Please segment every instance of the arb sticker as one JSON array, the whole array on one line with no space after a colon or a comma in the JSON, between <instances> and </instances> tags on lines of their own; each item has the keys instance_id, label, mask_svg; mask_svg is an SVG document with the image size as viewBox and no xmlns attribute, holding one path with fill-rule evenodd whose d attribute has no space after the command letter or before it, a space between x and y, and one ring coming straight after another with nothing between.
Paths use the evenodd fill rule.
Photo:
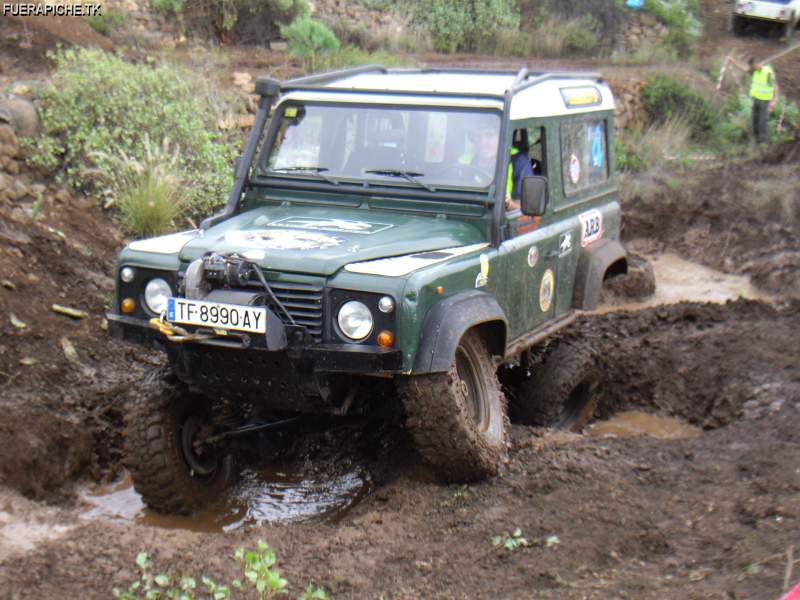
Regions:
<instances>
[{"instance_id":1,"label":"arb sticker","mask_svg":"<svg viewBox=\"0 0 800 600\"><path fill-rule=\"evenodd\" d=\"M584 247L602 238L603 230L603 220L602 213L598 210L591 210L578 216L581 223L581 246Z\"/></svg>"},{"instance_id":2,"label":"arb sticker","mask_svg":"<svg viewBox=\"0 0 800 600\"><path fill-rule=\"evenodd\" d=\"M552 304L554 293L554 286L555 284L553 271L551 269L547 269L542 278L539 291L539 303L541 311L547 313L550 309Z\"/></svg>"}]
</instances>

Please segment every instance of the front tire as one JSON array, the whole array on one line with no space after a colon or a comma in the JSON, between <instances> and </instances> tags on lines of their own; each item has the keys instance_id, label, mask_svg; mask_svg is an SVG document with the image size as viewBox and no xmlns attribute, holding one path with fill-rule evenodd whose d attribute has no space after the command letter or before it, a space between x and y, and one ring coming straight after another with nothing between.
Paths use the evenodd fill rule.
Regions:
<instances>
[{"instance_id":1,"label":"front tire","mask_svg":"<svg viewBox=\"0 0 800 600\"><path fill-rule=\"evenodd\" d=\"M233 457L209 451L201 452L194 448L194 442L208 424L211 411L209 400L190 393L180 384L163 378L150 392L135 399L126 416L126 465L130 471L134 487L146 505L160 512L174 514L189 514L202 507L225 491L233 475Z\"/></svg>"},{"instance_id":2,"label":"front tire","mask_svg":"<svg viewBox=\"0 0 800 600\"><path fill-rule=\"evenodd\" d=\"M468 482L482 479L496 475L507 454L507 423L505 398L499 386L494 365L484 342L477 332L471 330L463 336L458 345L450 369L444 373L434 373L408 377L399 382L398 388L407 416L407 425L422 457L434 468L441 479L450 482Z\"/></svg>"},{"instance_id":3,"label":"front tire","mask_svg":"<svg viewBox=\"0 0 800 600\"><path fill-rule=\"evenodd\" d=\"M526 424L546 427L575 432L580 432L593 416L597 406L600 381L600 371L596 366L594 357L589 349L574 343L560 342L554 348L548 349L541 363L534 367L532 375L519 385L518 401L515 405L515 412L520 421Z\"/></svg>"}]
</instances>

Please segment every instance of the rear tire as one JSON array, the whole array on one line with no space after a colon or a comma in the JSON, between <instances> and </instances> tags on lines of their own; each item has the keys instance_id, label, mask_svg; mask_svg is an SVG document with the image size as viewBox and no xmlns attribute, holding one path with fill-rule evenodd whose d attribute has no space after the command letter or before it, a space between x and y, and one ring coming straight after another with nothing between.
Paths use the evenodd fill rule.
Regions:
<instances>
[{"instance_id":1,"label":"rear tire","mask_svg":"<svg viewBox=\"0 0 800 600\"><path fill-rule=\"evenodd\" d=\"M597 406L599 385L601 377L593 356L589 349L569 342L561 342L546 352L542 362L534 368L533 374L520 384L515 409L517 417L525 424L548 427L575 432L580 432L592 417Z\"/></svg>"},{"instance_id":2,"label":"rear tire","mask_svg":"<svg viewBox=\"0 0 800 600\"><path fill-rule=\"evenodd\" d=\"M208 451L200 455L193 447L193 442L200 431L208 422L211 411L209 401L201 396L188 393L184 386L167 378L162 378L161 384L152 386L152 392L135 399L126 417L126 465L130 471L134 487L148 506L160 512L175 514L190 514L224 492L233 476L233 457Z\"/></svg>"},{"instance_id":3,"label":"rear tire","mask_svg":"<svg viewBox=\"0 0 800 600\"><path fill-rule=\"evenodd\" d=\"M434 468L441 479L450 482L465 482L479 480L496 475L507 454L507 423L505 398L499 386L494 365L484 342L477 332L466 332L460 341L449 371L408 377L399 381L398 390L407 415L407 425L422 457Z\"/></svg>"}]
</instances>

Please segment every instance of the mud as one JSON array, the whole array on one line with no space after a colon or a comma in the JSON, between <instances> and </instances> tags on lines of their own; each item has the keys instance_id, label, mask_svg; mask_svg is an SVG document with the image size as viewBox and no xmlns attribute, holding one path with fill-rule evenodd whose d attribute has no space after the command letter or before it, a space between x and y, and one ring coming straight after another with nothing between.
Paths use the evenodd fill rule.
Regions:
<instances>
[{"instance_id":1,"label":"mud","mask_svg":"<svg viewBox=\"0 0 800 600\"><path fill-rule=\"evenodd\" d=\"M616 414L606 421L598 421L590 425L585 431L586 435L593 437L631 437L646 435L660 439L681 439L702 436L702 430L673 417L666 417L655 415L641 411L624 411Z\"/></svg>"}]
</instances>

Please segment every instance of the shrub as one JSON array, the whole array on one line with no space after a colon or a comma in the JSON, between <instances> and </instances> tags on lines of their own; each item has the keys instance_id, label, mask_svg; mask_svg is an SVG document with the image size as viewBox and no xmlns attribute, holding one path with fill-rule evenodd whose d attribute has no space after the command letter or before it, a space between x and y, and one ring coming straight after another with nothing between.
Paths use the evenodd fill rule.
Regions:
<instances>
[{"instance_id":1,"label":"shrub","mask_svg":"<svg viewBox=\"0 0 800 600\"><path fill-rule=\"evenodd\" d=\"M699 92L682 82L663 74L659 74L649 81L643 90L642 95L643 102L651 122L655 124L664 123L678 117L684 118L691 130L692 139L699 140L706 138L713 129L718 119L718 114L708 99Z\"/></svg>"},{"instance_id":2,"label":"shrub","mask_svg":"<svg viewBox=\"0 0 800 600\"><path fill-rule=\"evenodd\" d=\"M158 140L168 131L172 142L182 150L178 168L185 183L190 212L199 215L224 202L230 183L230 167L235 147L213 131L218 118L207 99L197 94L197 88L186 71L173 66L129 63L119 56L96 50L70 48L52 55L55 65L51 85L42 92L39 109L43 132L37 140L28 140L31 163L58 175L74 188L98 196L102 193L101 183L114 190L118 176L115 164L108 152L123 153L134 160L142 160L146 155L145 139Z\"/></svg>"},{"instance_id":3,"label":"shrub","mask_svg":"<svg viewBox=\"0 0 800 600\"><path fill-rule=\"evenodd\" d=\"M322 71L371 64L380 64L386 66L413 66L409 61L404 59L404 57L395 53L384 50L380 50L373 52L367 52L355 46L346 46L337 50L322 55L319 59L317 64L317 68Z\"/></svg>"},{"instance_id":4,"label":"shrub","mask_svg":"<svg viewBox=\"0 0 800 600\"><path fill-rule=\"evenodd\" d=\"M278 33L281 25L286 24L298 17L309 15L309 8L307 0L194 0L186 5L184 11L189 29L218 34L225 41L234 39L238 43L262 43L271 36Z\"/></svg>"},{"instance_id":5,"label":"shrub","mask_svg":"<svg viewBox=\"0 0 800 600\"><path fill-rule=\"evenodd\" d=\"M561 20L550 17L545 17L535 20L535 24L532 30L520 32L521 43L514 49L514 53L525 56L559 57L570 54L593 53L600 45L599 36L595 33L598 28L597 22L589 14L579 18Z\"/></svg>"},{"instance_id":6,"label":"shrub","mask_svg":"<svg viewBox=\"0 0 800 600\"><path fill-rule=\"evenodd\" d=\"M85 20L90 27L102 35L107 35L111 32L122 28L127 20L127 15L121 11L115 10L106 10L99 14L85 17Z\"/></svg>"},{"instance_id":7,"label":"shrub","mask_svg":"<svg viewBox=\"0 0 800 600\"><path fill-rule=\"evenodd\" d=\"M144 155L141 160L131 157L121 150L113 154L97 153L115 168L116 175L112 183L113 196L121 212L125 228L134 235L141 237L148 237L164 233L174 227L174 222L184 207L185 198L179 173L180 165L180 148L170 149L169 139L165 137L161 144L152 143L146 135L143 141Z\"/></svg>"},{"instance_id":8,"label":"shrub","mask_svg":"<svg viewBox=\"0 0 800 600\"><path fill-rule=\"evenodd\" d=\"M184 0L151 0L151 4L154 10L163 14L178 14L182 12L184 8Z\"/></svg>"},{"instance_id":9,"label":"shrub","mask_svg":"<svg viewBox=\"0 0 800 600\"><path fill-rule=\"evenodd\" d=\"M749 142L752 138L752 100L745 92L739 92L726 100L721 110L721 119L715 132L717 144L722 148L727 149ZM771 140L779 142L795 139L800 135L800 110L795 102L788 101L785 96L779 96L774 110L770 113L769 122Z\"/></svg>"},{"instance_id":10,"label":"shrub","mask_svg":"<svg viewBox=\"0 0 800 600\"><path fill-rule=\"evenodd\" d=\"M509 30L518 30L520 16L514 0L410 0L402 5L416 25L426 30L431 36L435 49L441 52L470 51L491 51L495 49L497 32Z\"/></svg>"},{"instance_id":11,"label":"shrub","mask_svg":"<svg viewBox=\"0 0 800 600\"><path fill-rule=\"evenodd\" d=\"M312 71L316 70L316 64L318 55L338 50L340 46L338 39L326 25L309 17L301 17L294 20L290 25L281 27L281 35L286 38L291 53L303 59L305 66Z\"/></svg>"},{"instance_id":12,"label":"shrub","mask_svg":"<svg viewBox=\"0 0 800 600\"><path fill-rule=\"evenodd\" d=\"M691 135L690 126L684 118L677 116L659 123L652 124L643 132L635 132L628 135L625 141L618 140L615 147L617 158L616 163L619 169L623 171L636 172L682 158L686 151Z\"/></svg>"},{"instance_id":13,"label":"shrub","mask_svg":"<svg viewBox=\"0 0 800 600\"><path fill-rule=\"evenodd\" d=\"M646 0L644 10L652 14L670 29L664 42L671 47L683 58L691 56L702 28L698 15L700 11L699 2L695 0Z\"/></svg>"}]
</instances>

